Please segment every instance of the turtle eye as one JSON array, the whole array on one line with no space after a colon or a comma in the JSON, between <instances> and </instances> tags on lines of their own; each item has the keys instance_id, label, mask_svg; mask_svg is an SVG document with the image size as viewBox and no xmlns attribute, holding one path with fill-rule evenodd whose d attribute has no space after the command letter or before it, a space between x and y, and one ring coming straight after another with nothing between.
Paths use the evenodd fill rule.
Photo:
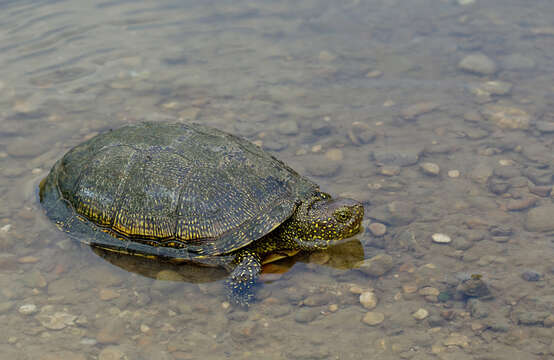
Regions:
<instances>
[{"instance_id":1,"label":"turtle eye","mask_svg":"<svg viewBox=\"0 0 554 360\"><path fill-rule=\"evenodd\" d=\"M336 220L342 223L343 223L347 222L350 218L350 214L348 210L344 209L340 209L336 211L335 210L334 216Z\"/></svg>"}]
</instances>

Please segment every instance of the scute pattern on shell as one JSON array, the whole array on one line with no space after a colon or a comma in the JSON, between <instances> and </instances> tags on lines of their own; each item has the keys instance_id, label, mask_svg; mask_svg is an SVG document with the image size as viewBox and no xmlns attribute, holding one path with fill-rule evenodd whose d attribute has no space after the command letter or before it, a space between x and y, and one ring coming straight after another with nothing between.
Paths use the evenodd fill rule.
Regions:
<instances>
[{"instance_id":1,"label":"scute pattern on shell","mask_svg":"<svg viewBox=\"0 0 554 360\"><path fill-rule=\"evenodd\" d=\"M318 189L314 183L302 177L283 163L246 140L209 127L195 124L174 124L143 123L124 127L97 136L69 151L54 167L41 188L41 199L49 216L57 222L61 228L70 233L87 234L92 244L113 249L123 248L148 254L186 257L224 254L244 246L264 236L290 217L298 203L310 197ZM180 248L180 252L162 250Z\"/></svg>"}]
</instances>

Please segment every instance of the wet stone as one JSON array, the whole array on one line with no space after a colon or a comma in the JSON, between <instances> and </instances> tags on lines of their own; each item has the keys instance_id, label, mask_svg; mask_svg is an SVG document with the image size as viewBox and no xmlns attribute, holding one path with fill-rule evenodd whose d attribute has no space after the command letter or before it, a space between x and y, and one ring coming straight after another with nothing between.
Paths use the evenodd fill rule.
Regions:
<instances>
[{"instance_id":1,"label":"wet stone","mask_svg":"<svg viewBox=\"0 0 554 360\"><path fill-rule=\"evenodd\" d=\"M477 54L472 54L465 57L458 63L458 67L462 70L480 75L489 75L493 74L497 71L497 67L494 61L485 55L480 53L475 53Z\"/></svg>"},{"instance_id":2,"label":"wet stone","mask_svg":"<svg viewBox=\"0 0 554 360\"><path fill-rule=\"evenodd\" d=\"M487 186L490 192L497 195L501 195L505 193L510 189L511 185L509 182L500 179L494 178L490 178L487 183Z\"/></svg>"},{"instance_id":3,"label":"wet stone","mask_svg":"<svg viewBox=\"0 0 554 360\"><path fill-rule=\"evenodd\" d=\"M277 132L283 135L295 135L297 134L299 130L298 123L294 120L285 120L279 124L277 128Z\"/></svg>"},{"instance_id":4,"label":"wet stone","mask_svg":"<svg viewBox=\"0 0 554 360\"><path fill-rule=\"evenodd\" d=\"M541 280L542 276L542 274L536 271L532 270L527 270L523 272L521 276L525 281L534 282Z\"/></svg>"},{"instance_id":5,"label":"wet stone","mask_svg":"<svg viewBox=\"0 0 554 360\"><path fill-rule=\"evenodd\" d=\"M405 108L401 112L401 116L406 120L410 120L414 119L419 116L430 112L438 108L438 104L431 102L424 102L411 105Z\"/></svg>"},{"instance_id":6,"label":"wet stone","mask_svg":"<svg viewBox=\"0 0 554 360\"><path fill-rule=\"evenodd\" d=\"M359 122L354 122L348 132L348 136L351 141L354 145L362 145L370 143L374 141L376 137L376 133L366 124Z\"/></svg>"},{"instance_id":7,"label":"wet stone","mask_svg":"<svg viewBox=\"0 0 554 360\"><path fill-rule=\"evenodd\" d=\"M525 111L514 106L495 104L489 104L484 107L482 111L483 115L490 121L494 123L499 127L505 129L528 129L531 121L531 116Z\"/></svg>"},{"instance_id":8,"label":"wet stone","mask_svg":"<svg viewBox=\"0 0 554 360\"><path fill-rule=\"evenodd\" d=\"M467 304L467 308L468 308L473 318L479 319L487 317L489 315L489 311L486 305L478 299L473 298L468 300Z\"/></svg>"},{"instance_id":9,"label":"wet stone","mask_svg":"<svg viewBox=\"0 0 554 360\"><path fill-rule=\"evenodd\" d=\"M415 148L413 149L407 149L403 150L397 149L381 150L377 150L372 153L372 157L377 163L388 166L399 166L401 167L414 165L418 162L421 155L423 149L419 148Z\"/></svg>"},{"instance_id":10,"label":"wet stone","mask_svg":"<svg viewBox=\"0 0 554 360\"><path fill-rule=\"evenodd\" d=\"M37 306L34 304L24 304L19 307L18 310L19 313L25 315L31 315L37 312L38 310Z\"/></svg>"},{"instance_id":11,"label":"wet stone","mask_svg":"<svg viewBox=\"0 0 554 360\"><path fill-rule=\"evenodd\" d=\"M307 297L303 300L303 305L308 306L312 307L325 305L329 303L330 299L328 294L323 293L321 294L314 294Z\"/></svg>"},{"instance_id":12,"label":"wet stone","mask_svg":"<svg viewBox=\"0 0 554 360\"><path fill-rule=\"evenodd\" d=\"M531 197L524 197L526 198L518 199L510 199L506 205L506 209L512 211L520 211L528 208L534 205L538 200L537 198Z\"/></svg>"},{"instance_id":13,"label":"wet stone","mask_svg":"<svg viewBox=\"0 0 554 360\"><path fill-rule=\"evenodd\" d=\"M99 353L98 360L121 360L128 359L128 357L126 353L122 347L120 346L107 346Z\"/></svg>"},{"instance_id":14,"label":"wet stone","mask_svg":"<svg viewBox=\"0 0 554 360\"><path fill-rule=\"evenodd\" d=\"M45 328L53 330L59 330L63 329L68 326L73 325L75 320L77 316L64 312L54 311L53 306L47 305L41 309L40 313L35 317Z\"/></svg>"},{"instance_id":15,"label":"wet stone","mask_svg":"<svg viewBox=\"0 0 554 360\"><path fill-rule=\"evenodd\" d=\"M334 128L334 126L328 121L322 120L318 120L311 123L312 133L317 136L325 136L329 135L333 132Z\"/></svg>"},{"instance_id":16,"label":"wet stone","mask_svg":"<svg viewBox=\"0 0 554 360\"><path fill-rule=\"evenodd\" d=\"M531 193L538 196L545 197L549 197L552 192L552 186L536 186L530 185L529 188L530 193Z\"/></svg>"},{"instance_id":17,"label":"wet stone","mask_svg":"<svg viewBox=\"0 0 554 360\"><path fill-rule=\"evenodd\" d=\"M451 242L452 241L450 237L448 235L440 233L434 233L431 238L434 243L442 244L446 244Z\"/></svg>"},{"instance_id":18,"label":"wet stone","mask_svg":"<svg viewBox=\"0 0 554 360\"><path fill-rule=\"evenodd\" d=\"M375 326L380 324L384 321L385 317L383 313L370 311L366 313L362 319L362 322L367 325L371 326Z\"/></svg>"},{"instance_id":19,"label":"wet stone","mask_svg":"<svg viewBox=\"0 0 554 360\"><path fill-rule=\"evenodd\" d=\"M374 293L370 291L367 291L360 294L359 300L363 307L369 310L374 309L377 305L378 301L377 297Z\"/></svg>"},{"instance_id":20,"label":"wet stone","mask_svg":"<svg viewBox=\"0 0 554 360\"><path fill-rule=\"evenodd\" d=\"M422 320L428 317L429 316L429 312L425 309L424 308L420 308L415 312L411 315L417 320Z\"/></svg>"},{"instance_id":21,"label":"wet stone","mask_svg":"<svg viewBox=\"0 0 554 360\"><path fill-rule=\"evenodd\" d=\"M521 176L521 172L517 167L513 166L499 166L495 168L494 167L493 174L494 176L502 179L510 179L516 177Z\"/></svg>"},{"instance_id":22,"label":"wet stone","mask_svg":"<svg viewBox=\"0 0 554 360\"><path fill-rule=\"evenodd\" d=\"M357 265L357 269L362 272L370 276L375 277L379 277L385 274L393 268L394 262L392 256L385 254L379 254L369 259L367 259Z\"/></svg>"},{"instance_id":23,"label":"wet stone","mask_svg":"<svg viewBox=\"0 0 554 360\"><path fill-rule=\"evenodd\" d=\"M312 176L331 177L337 174L340 170L341 166L339 162L333 162L323 158L319 159L313 159L306 167L307 172Z\"/></svg>"},{"instance_id":24,"label":"wet stone","mask_svg":"<svg viewBox=\"0 0 554 360\"><path fill-rule=\"evenodd\" d=\"M388 225L399 226L410 224L415 219L415 210L414 206L411 202L403 201L392 201L391 203L378 206L369 209L367 216L369 218Z\"/></svg>"},{"instance_id":25,"label":"wet stone","mask_svg":"<svg viewBox=\"0 0 554 360\"><path fill-rule=\"evenodd\" d=\"M554 212L554 204L548 204L546 205L540 206L532 209L528 211L527 216L525 223L525 227L528 231L537 232L543 232L554 231L554 222L552 221Z\"/></svg>"},{"instance_id":26,"label":"wet stone","mask_svg":"<svg viewBox=\"0 0 554 360\"><path fill-rule=\"evenodd\" d=\"M319 316L320 312L317 308L300 308L295 314L295 321L299 323L308 323L313 321Z\"/></svg>"},{"instance_id":27,"label":"wet stone","mask_svg":"<svg viewBox=\"0 0 554 360\"><path fill-rule=\"evenodd\" d=\"M387 231L387 229L386 225L380 223L374 222L367 227L373 236L375 236L379 237L385 235Z\"/></svg>"},{"instance_id":28,"label":"wet stone","mask_svg":"<svg viewBox=\"0 0 554 360\"><path fill-rule=\"evenodd\" d=\"M438 164L433 163L429 162L427 162L420 164L420 166L421 170L424 174L432 176L436 176L440 174L440 168Z\"/></svg>"}]
</instances>

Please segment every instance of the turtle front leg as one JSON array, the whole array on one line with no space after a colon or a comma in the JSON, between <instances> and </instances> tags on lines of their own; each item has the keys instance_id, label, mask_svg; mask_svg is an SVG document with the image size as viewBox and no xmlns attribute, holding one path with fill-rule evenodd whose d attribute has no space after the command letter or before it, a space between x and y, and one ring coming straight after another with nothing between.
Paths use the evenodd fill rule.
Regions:
<instances>
[{"instance_id":1,"label":"turtle front leg","mask_svg":"<svg viewBox=\"0 0 554 360\"><path fill-rule=\"evenodd\" d=\"M230 275L228 280L225 281L225 289L226 287L228 297L231 303L242 306L248 306L251 302L254 296L254 292L253 288L260 274L262 266L260 256L255 252L247 249L238 251L233 262L235 266Z\"/></svg>"}]
</instances>

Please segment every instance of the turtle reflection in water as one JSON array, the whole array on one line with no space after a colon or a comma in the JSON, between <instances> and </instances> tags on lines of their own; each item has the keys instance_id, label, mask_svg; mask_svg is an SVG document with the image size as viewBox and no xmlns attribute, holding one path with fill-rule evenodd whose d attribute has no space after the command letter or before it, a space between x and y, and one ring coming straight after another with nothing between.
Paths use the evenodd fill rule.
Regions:
<instances>
[{"instance_id":1,"label":"turtle reflection in water","mask_svg":"<svg viewBox=\"0 0 554 360\"><path fill-rule=\"evenodd\" d=\"M300 175L283 163L246 140L206 126L195 124L140 123L101 134L73 148L57 162L40 186L40 200L49 218L72 237L82 242L107 250L142 256L225 266L231 272L225 283L231 302L246 306L252 299L254 286L261 270L262 260L269 253L287 250L312 250L324 249L344 238L351 237L359 231L365 209L358 201L342 198L334 199L319 190L316 184Z\"/></svg>"}]
</instances>

